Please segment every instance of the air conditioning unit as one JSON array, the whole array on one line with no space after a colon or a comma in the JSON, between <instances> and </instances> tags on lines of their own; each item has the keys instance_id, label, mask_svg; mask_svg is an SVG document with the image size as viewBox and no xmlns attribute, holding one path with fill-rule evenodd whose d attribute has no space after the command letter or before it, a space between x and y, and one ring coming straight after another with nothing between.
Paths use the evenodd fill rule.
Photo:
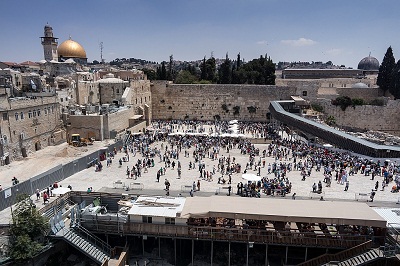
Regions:
<instances>
[{"instance_id":1,"label":"air conditioning unit","mask_svg":"<svg viewBox=\"0 0 400 266\"><path fill-rule=\"evenodd\" d=\"M121 200L129 200L129 195L127 194L122 194L121 196Z\"/></svg>"},{"instance_id":2,"label":"air conditioning unit","mask_svg":"<svg viewBox=\"0 0 400 266\"><path fill-rule=\"evenodd\" d=\"M25 136L25 133L21 133L20 136L20 140L24 140Z\"/></svg>"}]
</instances>

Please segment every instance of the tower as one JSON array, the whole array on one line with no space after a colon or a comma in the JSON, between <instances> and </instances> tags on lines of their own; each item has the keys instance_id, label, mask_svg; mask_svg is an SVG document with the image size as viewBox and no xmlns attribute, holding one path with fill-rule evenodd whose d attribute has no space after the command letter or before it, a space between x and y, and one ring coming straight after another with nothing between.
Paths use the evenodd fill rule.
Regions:
<instances>
[{"instance_id":1,"label":"tower","mask_svg":"<svg viewBox=\"0 0 400 266\"><path fill-rule=\"evenodd\" d=\"M47 24L44 28L44 37L39 37L41 38L41 42L43 46L44 52L44 59L48 61L49 61L53 60L58 61L57 47L58 43L57 39L59 39L53 36L53 30L51 26Z\"/></svg>"}]
</instances>

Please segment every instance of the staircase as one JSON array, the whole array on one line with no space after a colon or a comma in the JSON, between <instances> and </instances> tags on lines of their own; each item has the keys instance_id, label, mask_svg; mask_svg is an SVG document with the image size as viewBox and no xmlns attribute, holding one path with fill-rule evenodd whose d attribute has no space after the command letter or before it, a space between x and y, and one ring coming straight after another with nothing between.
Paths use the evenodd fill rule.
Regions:
<instances>
[{"instance_id":1,"label":"staircase","mask_svg":"<svg viewBox=\"0 0 400 266\"><path fill-rule=\"evenodd\" d=\"M367 251L363 253L343 261L337 262L332 261L329 263L325 264L325 266L335 265L340 266L348 266L365 265L373 261L378 259L383 256L382 251L377 248L378 249L372 249Z\"/></svg>"},{"instance_id":2,"label":"staircase","mask_svg":"<svg viewBox=\"0 0 400 266\"><path fill-rule=\"evenodd\" d=\"M73 229L69 229L65 227L56 234L56 236L61 237L70 244L88 256L96 262L100 264L109 259L111 254L111 247L106 243L100 239L93 235L85 229L79 226Z\"/></svg>"}]
</instances>

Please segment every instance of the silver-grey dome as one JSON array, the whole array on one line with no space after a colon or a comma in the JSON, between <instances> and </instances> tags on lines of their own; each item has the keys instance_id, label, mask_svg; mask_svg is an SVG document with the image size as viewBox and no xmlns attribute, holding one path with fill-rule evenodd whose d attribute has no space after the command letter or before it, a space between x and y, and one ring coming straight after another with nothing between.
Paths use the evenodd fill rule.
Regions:
<instances>
[{"instance_id":1,"label":"silver-grey dome","mask_svg":"<svg viewBox=\"0 0 400 266\"><path fill-rule=\"evenodd\" d=\"M358 69L363 70L374 70L378 71L380 66L379 62L375 57L369 56L364 58L359 62L358 67Z\"/></svg>"}]
</instances>

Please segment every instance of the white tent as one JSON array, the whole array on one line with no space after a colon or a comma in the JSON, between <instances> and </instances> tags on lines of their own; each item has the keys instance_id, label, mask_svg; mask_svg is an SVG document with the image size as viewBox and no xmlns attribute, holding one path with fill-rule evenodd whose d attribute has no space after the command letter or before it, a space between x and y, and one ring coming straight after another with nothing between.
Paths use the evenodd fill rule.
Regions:
<instances>
[{"instance_id":1,"label":"white tent","mask_svg":"<svg viewBox=\"0 0 400 266\"><path fill-rule=\"evenodd\" d=\"M58 195L62 195L70 191L71 190L67 187L59 187L52 190L52 192L53 194Z\"/></svg>"},{"instance_id":2,"label":"white tent","mask_svg":"<svg viewBox=\"0 0 400 266\"><path fill-rule=\"evenodd\" d=\"M257 181L261 180L261 176L258 176L254 174L248 173L244 174L242 174L242 178L248 181Z\"/></svg>"}]
</instances>

